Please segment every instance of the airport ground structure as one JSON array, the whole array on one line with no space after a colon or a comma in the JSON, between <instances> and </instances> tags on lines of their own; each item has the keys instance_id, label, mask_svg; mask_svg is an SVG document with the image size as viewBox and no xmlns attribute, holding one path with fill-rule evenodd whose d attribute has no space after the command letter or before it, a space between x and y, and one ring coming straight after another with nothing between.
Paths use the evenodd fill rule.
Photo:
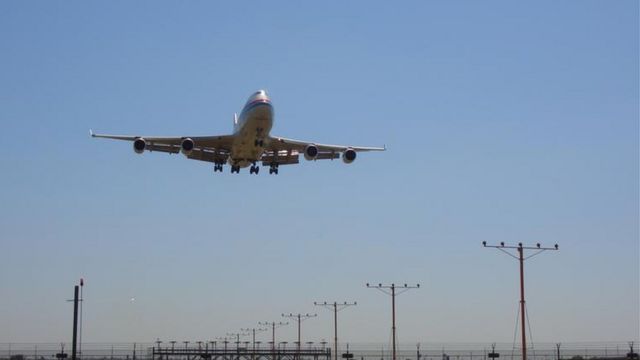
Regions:
<instances>
[{"instance_id":1,"label":"airport ground structure","mask_svg":"<svg viewBox=\"0 0 640 360\"><path fill-rule=\"evenodd\" d=\"M332 360L331 344L324 341L303 343L299 350L296 342L281 342L274 346L270 343L257 343L256 348L249 342L233 343L194 341L170 341L151 343L84 343L77 359L96 360ZM492 352L499 355L498 360L522 360L518 344L497 344L494 351L491 344L439 343L422 343L420 344L399 344L396 358L403 360L493 360ZM528 358L540 360L595 360L599 359L618 360L629 359L628 355L630 351L629 342L579 342L575 343L534 343L528 350ZM0 343L0 360L59 360L70 359L70 344L54 343ZM391 360L390 344L354 343L349 345L348 353L345 343L339 351L340 358L348 360Z\"/></svg>"}]
</instances>

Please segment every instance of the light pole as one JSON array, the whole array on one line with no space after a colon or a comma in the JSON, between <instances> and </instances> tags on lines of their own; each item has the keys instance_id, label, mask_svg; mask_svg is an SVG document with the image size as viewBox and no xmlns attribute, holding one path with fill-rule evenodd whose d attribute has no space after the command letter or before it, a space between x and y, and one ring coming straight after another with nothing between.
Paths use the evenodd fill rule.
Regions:
<instances>
[{"instance_id":1,"label":"light pole","mask_svg":"<svg viewBox=\"0 0 640 360\"><path fill-rule=\"evenodd\" d=\"M79 302L80 300L79 308L80 306L79 323L78 345L78 353L81 359L83 358L82 351L82 328L83 320L82 322L83 316L83 291L84 281L82 277L80 280L80 297Z\"/></svg>"},{"instance_id":2,"label":"light pole","mask_svg":"<svg viewBox=\"0 0 640 360\"><path fill-rule=\"evenodd\" d=\"M375 285L371 285L368 283L365 285L369 288L377 289L386 294L391 296L392 300L392 360L396 360L396 337L395 314L395 297L411 289L417 288L421 285L417 284L414 286L409 286L406 284L397 287L395 284L385 285L381 284ZM399 287L400 291L396 294L396 289Z\"/></svg>"},{"instance_id":3,"label":"light pole","mask_svg":"<svg viewBox=\"0 0 640 360\"><path fill-rule=\"evenodd\" d=\"M265 331L268 329L266 328L242 328L241 331L245 332L249 332L249 330L252 334L252 346L253 352L252 359L254 355L255 357L256 345L256 332Z\"/></svg>"},{"instance_id":4,"label":"light pole","mask_svg":"<svg viewBox=\"0 0 640 360\"><path fill-rule=\"evenodd\" d=\"M526 312L524 286L524 261L545 251L550 250L559 250L558 244L555 244L554 247L541 247L541 243L537 243L535 247L527 247L520 243L516 246L509 246L502 242L498 245L487 245L487 241L483 241L482 243L484 247L495 248L518 260L519 261L520 275L520 304L521 326L522 356L522 360L527 360L526 347L526 330L525 332L526 324ZM524 250L538 250L534 253L526 257L524 255ZM504 249L516 249L519 256L517 256Z\"/></svg>"},{"instance_id":5,"label":"light pole","mask_svg":"<svg viewBox=\"0 0 640 360\"><path fill-rule=\"evenodd\" d=\"M74 303L73 323L72 346L72 360L76 360L78 354L82 357L81 346L81 337L82 315L82 290L84 283L81 277L79 285L74 286L74 298L66 301ZM10 351L10 345L9 348Z\"/></svg>"},{"instance_id":6,"label":"light pole","mask_svg":"<svg viewBox=\"0 0 640 360\"><path fill-rule=\"evenodd\" d=\"M282 317L289 318L293 318L297 320L298 328L298 340L297 344L298 358L299 356L300 349L301 343L301 322L310 318L317 317L317 314L300 314L302 313L295 314L292 313L288 314L282 314Z\"/></svg>"},{"instance_id":7,"label":"light pole","mask_svg":"<svg viewBox=\"0 0 640 360\"><path fill-rule=\"evenodd\" d=\"M275 322L258 322L259 325L264 326L271 326L272 330L272 350L275 351L275 331L276 327L279 327L288 325L288 322L277 322L273 321Z\"/></svg>"},{"instance_id":8,"label":"light pole","mask_svg":"<svg viewBox=\"0 0 640 360\"><path fill-rule=\"evenodd\" d=\"M334 360L338 360L338 341L337 328L338 330L337 321L337 313L347 307L357 305L357 302L347 302L339 303L334 301L333 303L329 303L325 301L321 303L319 302L314 302L314 306L320 306L332 310L334 313ZM325 343L327 342L322 342Z\"/></svg>"},{"instance_id":9,"label":"light pole","mask_svg":"<svg viewBox=\"0 0 640 360\"><path fill-rule=\"evenodd\" d=\"M189 359L188 352L188 345L190 341L183 341L183 342L185 345L185 359L187 360Z\"/></svg>"},{"instance_id":10,"label":"light pole","mask_svg":"<svg viewBox=\"0 0 640 360\"><path fill-rule=\"evenodd\" d=\"M161 352L161 346L162 342L158 337L156 341L157 342L155 342L157 346L157 351L160 352ZM160 355L160 359L162 359L162 355ZM153 350L154 354L156 350ZM154 358L155 360L155 355Z\"/></svg>"},{"instance_id":11,"label":"light pole","mask_svg":"<svg viewBox=\"0 0 640 360\"><path fill-rule=\"evenodd\" d=\"M236 337L236 347L237 349L241 346L239 346L240 342L240 336L245 336L249 334L247 333L227 333L227 336L232 336Z\"/></svg>"}]
</instances>

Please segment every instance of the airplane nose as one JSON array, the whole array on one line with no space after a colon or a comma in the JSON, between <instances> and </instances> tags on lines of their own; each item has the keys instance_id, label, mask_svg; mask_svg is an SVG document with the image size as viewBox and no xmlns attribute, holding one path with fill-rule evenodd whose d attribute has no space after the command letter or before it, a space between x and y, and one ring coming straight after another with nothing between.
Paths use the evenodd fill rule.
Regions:
<instances>
[{"instance_id":1,"label":"airplane nose","mask_svg":"<svg viewBox=\"0 0 640 360\"><path fill-rule=\"evenodd\" d=\"M255 91L249 98L248 97L247 104L252 103L256 101L264 101L269 102L270 100L265 90L257 90L259 91Z\"/></svg>"}]
</instances>

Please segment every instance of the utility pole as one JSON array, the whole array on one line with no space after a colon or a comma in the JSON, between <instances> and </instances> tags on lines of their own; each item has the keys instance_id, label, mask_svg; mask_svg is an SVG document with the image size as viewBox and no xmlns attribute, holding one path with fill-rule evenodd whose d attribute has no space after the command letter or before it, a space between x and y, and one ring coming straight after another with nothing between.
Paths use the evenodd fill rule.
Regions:
<instances>
[{"instance_id":1,"label":"utility pole","mask_svg":"<svg viewBox=\"0 0 640 360\"><path fill-rule=\"evenodd\" d=\"M298 328L298 342L297 344L298 358L301 346L301 322L310 318L317 317L317 314L303 314L297 313L299 314L295 314L289 313L291 314L282 314L282 317L288 318L292 318L297 320Z\"/></svg>"},{"instance_id":2,"label":"utility pole","mask_svg":"<svg viewBox=\"0 0 640 360\"><path fill-rule=\"evenodd\" d=\"M80 280L80 297L79 302L80 300L79 308L80 306L79 323L79 331L78 352L80 356L80 360L81 359L83 358L82 351L82 336L83 314L83 291L84 281L82 277Z\"/></svg>"},{"instance_id":3,"label":"utility pole","mask_svg":"<svg viewBox=\"0 0 640 360\"><path fill-rule=\"evenodd\" d=\"M275 351L275 331L276 327L279 327L288 325L288 322L278 322L272 321L274 322L258 322L259 325L264 326L271 326L272 330L272 351L276 352Z\"/></svg>"},{"instance_id":4,"label":"utility pole","mask_svg":"<svg viewBox=\"0 0 640 360\"><path fill-rule=\"evenodd\" d=\"M329 303L325 301L321 303L319 302L314 302L314 306L321 306L328 309L332 310L334 314L334 360L338 360L338 338L337 331L338 327L337 322L337 313L342 310L350 306L356 306L358 302L347 302L339 303L334 301L333 303Z\"/></svg>"},{"instance_id":5,"label":"utility pole","mask_svg":"<svg viewBox=\"0 0 640 360\"><path fill-rule=\"evenodd\" d=\"M557 355L557 360L560 360L561 358L560 351L561 343L556 343Z\"/></svg>"},{"instance_id":6,"label":"utility pole","mask_svg":"<svg viewBox=\"0 0 640 360\"><path fill-rule=\"evenodd\" d=\"M81 348L81 337L82 315L82 289L84 284L82 279L80 279L80 286L76 285L74 288L74 298L65 301L70 302L74 302L73 332L72 337L72 360L76 360L78 354L82 355ZM79 341L78 340L78 334L80 334ZM78 310L78 309L80 309L80 314ZM10 352L10 345L9 350Z\"/></svg>"},{"instance_id":7,"label":"utility pole","mask_svg":"<svg viewBox=\"0 0 640 360\"><path fill-rule=\"evenodd\" d=\"M396 336L395 313L395 297L405 292L415 288L419 288L419 283L414 286L409 286L406 284L397 287L395 284L385 285L381 284L375 285L371 285L368 283L366 283L367 288L372 288L377 289L386 294L391 296L392 300L392 360L396 360ZM400 291L396 293L396 289L399 287Z\"/></svg>"},{"instance_id":8,"label":"utility pole","mask_svg":"<svg viewBox=\"0 0 640 360\"><path fill-rule=\"evenodd\" d=\"M78 315L79 293L79 287L77 284L74 288L74 296L73 325L72 348L72 360L77 360L77 342L78 320Z\"/></svg>"},{"instance_id":9,"label":"utility pole","mask_svg":"<svg viewBox=\"0 0 640 360\"><path fill-rule=\"evenodd\" d=\"M484 247L495 248L503 252L519 261L520 275L520 304L521 326L522 356L522 360L527 360L526 347L526 312L524 286L524 261L545 251L550 250L559 250L558 244L555 244L554 247L541 247L541 243L537 243L535 247L523 246L522 242L515 246L509 246L502 242L498 245L487 245L487 241L483 241L482 243ZM526 257L524 255L524 250L536 250L536 252ZM516 249L518 254L517 256L504 249Z\"/></svg>"}]
</instances>

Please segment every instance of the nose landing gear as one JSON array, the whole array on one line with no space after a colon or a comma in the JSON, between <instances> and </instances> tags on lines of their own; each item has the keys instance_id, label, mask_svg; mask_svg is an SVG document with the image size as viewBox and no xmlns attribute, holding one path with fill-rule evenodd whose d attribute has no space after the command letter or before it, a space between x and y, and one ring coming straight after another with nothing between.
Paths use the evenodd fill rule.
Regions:
<instances>
[{"instance_id":1,"label":"nose landing gear","mask_svg":"<svg viewBox=\"0 0 640 360\"><path fill-rule=\"evenodd\" d=\"M256 174L256 176L259 172L259 168L260 170L259 166L254 165L252 166L251 166L250 170L250 174Z\"/></svg>"}]
</instances>

